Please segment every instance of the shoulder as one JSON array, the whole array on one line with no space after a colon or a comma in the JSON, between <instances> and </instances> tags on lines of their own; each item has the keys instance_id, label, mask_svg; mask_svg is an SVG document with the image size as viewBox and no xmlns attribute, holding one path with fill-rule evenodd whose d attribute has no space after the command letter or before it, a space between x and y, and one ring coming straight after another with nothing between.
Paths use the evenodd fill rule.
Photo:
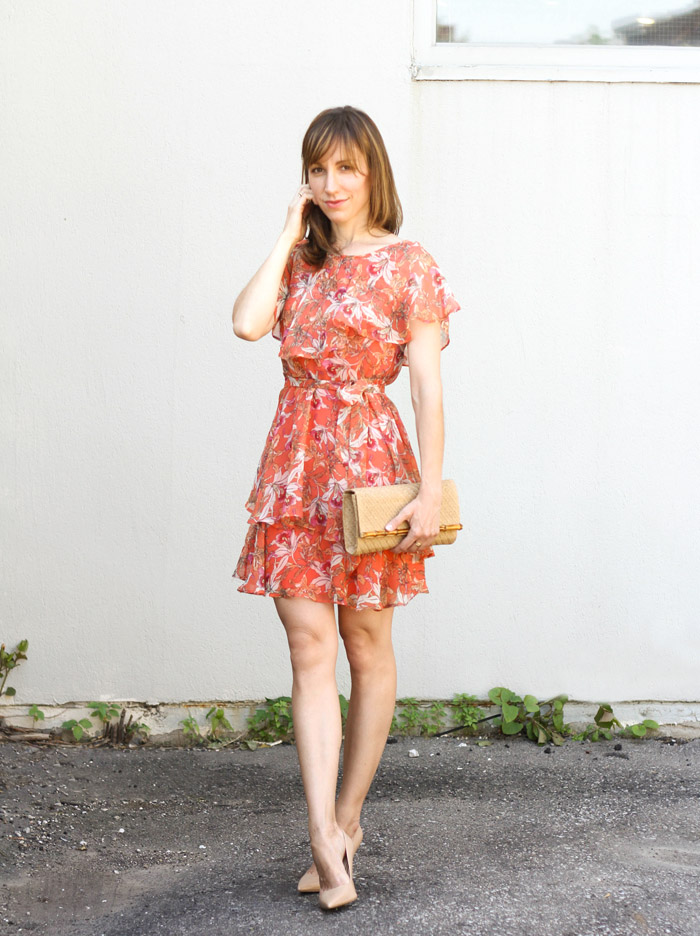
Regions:
<instances>
[{"instance_id":1,"label":"shoulder","mask_svg":"<svg viewBox=\"0 0 700 936\"><path fill-rule=\"evenodd\" d=\"M406 240L396 245L400 252L400 263L408 269L424 270L428 270L432 267L437 265L433 255L427 250L423 244L418 241Z\"/></svg>"},{"instance_id":2,"label":"shoulder","mask_svg":"<svg viewBox=\"0 0 700 936\"><path fill-rule=\"evenodd\" d=\"M406 288L413 289L420 285L425 280L434 280L441 277L440 269L434 257L423 244L417 241L404 241L401 245L396 247L397 254L395 261L399 276Z\"/></svg>"}]
</instances>

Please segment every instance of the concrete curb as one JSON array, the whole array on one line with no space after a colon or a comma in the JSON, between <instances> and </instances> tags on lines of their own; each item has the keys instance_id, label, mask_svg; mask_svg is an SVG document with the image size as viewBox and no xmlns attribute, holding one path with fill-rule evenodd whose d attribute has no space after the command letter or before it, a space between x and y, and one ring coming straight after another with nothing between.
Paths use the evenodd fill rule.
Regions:
<instances>
[{"instance_id":1,"label":"concrete curb","mask_svg":"<svg viewBox=\"0 0 700 936\"><path fill-rule=\"evenodd\" d=\"M223 707L235 735L242 738L246 736L248 719L265 700L252 700L228 702L219 700L161 703L100 699L112 702L120 709L125 708L127 717L131 714L135 722L143 722L149 726L149 744L170 746L187 744L188 740L183 731L181 720L193 716L204 733L207 727L206 714L213 705ZM611 702L615 715L623 725L633 724L651 718L660 724L660 735L685 739L700 738L700 701L648 701ZM44 734L58 731L65 720L89 718L90 712L86 702L68 702L61 705L38 705L45 714L45 720L36 724L28 713L29 705L0 705L0 722L26 730L34 729ZM599 702L571 701L564 706L565 721L579 730L593 721ZM417 702L425 708L439 700L449 710L449 700L422 699ZM486 735L494 733L489 722L479 725L479 734ZM492 703L476 703L488 713ZM457 723L447 718L445 728L455 727Z\"/></svg>"}]
</instances>

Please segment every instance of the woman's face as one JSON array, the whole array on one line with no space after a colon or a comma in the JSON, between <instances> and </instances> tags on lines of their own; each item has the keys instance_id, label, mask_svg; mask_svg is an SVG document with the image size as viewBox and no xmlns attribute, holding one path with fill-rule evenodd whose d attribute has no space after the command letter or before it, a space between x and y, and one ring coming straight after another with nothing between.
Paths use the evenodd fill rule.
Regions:
<instances>
[{"instance_id":1,"label":"woman's face","mask_svg":"<svg viewBox=\"0 0 700 936\"><path fill-rule=\"evenodd\" d=\"M338 224L344 224L358 220L366 222L369 215L370 187L370 179L366 161L361 154L350 156L343 144L336 144L317 162L309 165L309 184L312 190L314 203L318 205L331 222Z\"/></svg>"}]
</instances>

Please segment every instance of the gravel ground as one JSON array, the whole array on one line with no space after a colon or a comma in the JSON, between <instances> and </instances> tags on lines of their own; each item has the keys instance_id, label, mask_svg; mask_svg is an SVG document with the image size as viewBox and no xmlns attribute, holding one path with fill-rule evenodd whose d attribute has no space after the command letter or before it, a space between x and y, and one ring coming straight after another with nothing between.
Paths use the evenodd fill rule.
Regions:
<instances>
[{"instance_id":1,"label":"gravel ground","mask_svg":"<svg viewBox=\"0 0 700 936\"><path fill-rule=\"evenodd\" d=\"M518 936L700 936L700 742L633 741L567 744L548 753L523 739L495 740L489 746L448 738L403 738L387 746L361 818L366 837L355 858L356 903L330 914L319 909L317 895L297 895L295 883L310 861L304 801L295 747L286 744L257 750L127 749L0 743L0 933L45 933L54 936L101 936L257 934L268 936L325 933Z\"/></svg>"}]
</instances>

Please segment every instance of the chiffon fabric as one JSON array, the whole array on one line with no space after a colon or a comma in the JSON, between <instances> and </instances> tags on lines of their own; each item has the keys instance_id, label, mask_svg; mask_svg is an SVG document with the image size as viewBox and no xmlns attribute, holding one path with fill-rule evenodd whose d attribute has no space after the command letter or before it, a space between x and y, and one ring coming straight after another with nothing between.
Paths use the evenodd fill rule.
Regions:
<instances>
[{"instance_id":1,"label":"chiffon fabric","mask_svg":"<svg viewBox=\"0 0 700 936\"><path fill-rule=\"evenodd\" d=\"M361 256L328 256L320 270L309 266L300 255L301 241L292 250L280 284L273 335L279 342L284 382L246 506L249 512L248 529L233 577L243 579L238 592L287 597L299 596L363 610L406 604L416 594L428 592L423 561L435 554L431 546L415 552L396 553L386 550L362 556L350 556L343 547L342 498L345 488L420 481L419 468L399 412L385 391L408 363L407 346L411 339L411 321L417 319L440 324L441 349L449 344L449 315L460 308L432 256L418 242L403 240Z\"/></svg>"}]
</instances>

